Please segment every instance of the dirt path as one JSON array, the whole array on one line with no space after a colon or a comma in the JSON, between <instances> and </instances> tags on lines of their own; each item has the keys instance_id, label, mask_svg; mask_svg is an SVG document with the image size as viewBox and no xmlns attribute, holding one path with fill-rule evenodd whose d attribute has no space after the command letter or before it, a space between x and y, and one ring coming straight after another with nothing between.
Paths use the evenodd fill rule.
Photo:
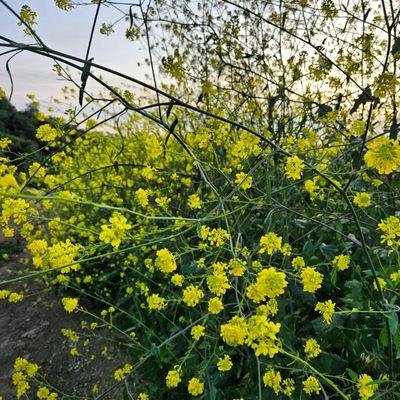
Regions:
<instances>
[{"instance_id":1,"label":"dirt path","mask_svg":"<svg viewBox=\"0 0 400 400\"><path fill-rule=\"evenodd\" d=\"M16 357L24 357L40 366L40 371L52 386L69 395L78 396L82 399L92 398L92 387L97 384L101 392L115 383L113 379L113 371L128 361L127 356L122 354L112 340L112 336L107 329L100 329L96 338L92 338L87 346L83 346L83 339L77 344L80 356L71 356L70 351L74 345L60 333L62 328L71 329L82 333L81 324L82 316L73 313L68 315L62 307L60 300L55 293L47 291L43 283L38 279L25 280L25 286L28 293L22 302L12 304L0 299L0 395L5 400L16 400L15 391L12 385L13 364ZM18 271L23 271L25 267L20 261L17 243L4 241L0 239L0 282L17 276ZM122 394L114 391L111 395L104 399L122 400ZM24 286L20 283L6 289L19 291ZM1 258L5 251L11 255L7 261ZM105 355L100 354L106 345L109 349ZM95 360L89 360L94 354Z\"/></svg>"}]
</instances>

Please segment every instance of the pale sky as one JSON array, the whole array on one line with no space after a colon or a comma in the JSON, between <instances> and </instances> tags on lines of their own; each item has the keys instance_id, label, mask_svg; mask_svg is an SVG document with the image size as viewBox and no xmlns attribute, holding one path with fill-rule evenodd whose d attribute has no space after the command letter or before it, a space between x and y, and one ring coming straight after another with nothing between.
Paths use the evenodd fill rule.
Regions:
<instances>
[{"instance_id":1,"label":"pale sky","mask_svg":"<svg viewBox=\"0 0 400 400\"><path fill-rule=\"evenodd\" d=\"M79 7L69 12L62 11L55 6L53 0L6 0L18 12L23 4L27 4L38 13L36 30L43 41L50 47L80 57L84 59L96 5ZM12 103L19 108L23 108L29 101L25 95L34 94L44 107L48 105L51 98L56 97L61 98L61 88L65 85L65 81L61 81L52 70L52 60L33 54L21 54L13 59L10 64L14 81L14 91ZM145 74L151 72L145 67L138 68L137 63L142 61L148 55L143 43L135 43L125 39L124 30L127 23L123 22L115 28L115 33L110 36L101 35L97 29L92 46L91 55L95 62L113 68L130 75L144 79ZM32 43L32 39L23 35L21 27L17 26L17 19L0 3L0 34L18 42ZM6 55L0 58L0 85L9 96L10 90L10 81L5 67ZM98 29L102 22L113 22L122 15L112 9L104 8L100 12L98 22ZM115 85L120 84L116 79L110 82Z\"/></svg>"}]
</instances>

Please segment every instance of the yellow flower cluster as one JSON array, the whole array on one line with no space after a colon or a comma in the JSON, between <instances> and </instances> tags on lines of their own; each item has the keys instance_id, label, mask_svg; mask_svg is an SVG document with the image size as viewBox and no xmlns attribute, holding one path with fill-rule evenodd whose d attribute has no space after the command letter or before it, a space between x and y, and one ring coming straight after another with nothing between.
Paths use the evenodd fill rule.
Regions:
<instances>
[{"instance_id":1,"label":"yellow flower cluster","mask_svg":"<svg viewBox=\"0 0 400 400\"><path fill-rule=\"evenodd\" d=\"M284 293L284 290L287 285L286 274L283 272L277 271L276 267L270 267L265 269L264 269L257 274L257 278L255 283L251 284L247 289L247 297L257 303L264 301L266 297L270 298L274 298L279 296Z\"/></svg>"},{"instance_id":2,"label":"yellow flower cluster","mask_svg":"<svg viewBox=\"0 0 400 400\"><path fill-rule=\"evenodd\" d=\"M365 208L370 206L371 204L371 197L368 193L364 192L357 192L353 200L353 203L357 206L361 208Z\"/></svg>"},{"instance_id":3,"label":"yellow flower cluster","mask_svg":"<svg viewBox=\"0 0 400 400\"><path fill-rule=\"evenodd\" d=\"M231 346L236 346L244 344L246 338L248 333L248 329L246 321L243 317L234 316L228 323L221 325L221 331L220 335L224 342Z\"/></svg>"},{"instance_id":4,"label":"yellow flower cluster","mask_svg":"<svg viewBox=\"0 0 400 400\"><path fill-rule=\"evenodd\" d=\"M341 254L339 255L334 257L333 261L332 262L334 267L341 271L348 269L350 264L350 256L348 255Z\"/></svg>"},{"instance_id":5,"label":"yellow flower cluster","mask_svg":"<svg viewBox=\"0 0 400 400\"><path fill-rule=\"evenodd\" d=\"M364 157L367 167L376 169L379 174L387 175L397 170L400 163L400 146L398 142L385 136L381 136L368 143L369 149L365 154Z\"/></svg>"},{"instance_id":6,"label":"yellow flower cluster","mask_svg":"<svg viewBox=\"0 0 400 400\"><path fill-rule=\"evenodd\" d=\"M135 191L135 195L138 203L141 207L146 207L149 203L148 196L149 198L150 191L146 189L140 188Z\"/></svg>"},{"instance_id":7,"label":"yellow flower cluster","mask_svg":"<svg viewBox=\"0 0 400 400\"><path fill-rule=\"evenodd\" d=\"M175 365L173 369L169 371L166 377L166 386L169 388L174 388L178 386L181 381L182 370L181 369L178 365Z\"/></svg>"},{"instance_id":8,"label":"yellow flower cluster","mask_svg":"<svg viewBox=\"0 0 400 400\"><path fill-rule=\"evenodd\" d=\"M189 382L188 386L188 390L189 394L194 395L192 396L197 396L203 393L204 391L204 383L197 378L193 377Z\"/></svg>"},{"instance_id":9,"label":"yellow flower cluster","mask_svg":"<svg viewBox=\"0 0 400 400\"><path fill-rule=\"evenodd\" d=\"M241 173L237 173L236 176L235 182L241 189L246 190L251 188L253 181L253 177L243 172L239 172Z\"/></svg>"},{"instance_id":10,"label":"yellow flower cluster","mask_svg":"<svg viewBox=\"0 0 400 400\"><path fill-rule=\"evenodd\" d=\"M381 243L393 247L400 246L400 219L395 216L391 216L382 221L378 224L378 228L381 232Z\"/></svg>"},{"instance_id":11,"label":"yellow flower cluster","mask_svg":"<svg viewBox=\"0 0 400 400\"><path fill-rule=\"evenodd\" d=\"M212 314L218 314L224 309L223 302L217 297L212 297L208 302L208 311Z\"/></svg>"},{"instance_id":12,"label":"yellow flower cluster","mask_svg":"<svg viewBox=\"0 0 400 400\"><path fill-rule=\"evenodd\" d=\"M220 336L224 342L233 347L245 344L252 348L257 356L262 355L268 355L271 359L279 350L280 343L276 335L280 331L281 324L270 321L265 314L250 316L247 322L245 318L236 316L220 327Z\"/></svg>"},{"instance_id":13,"label":"yellow flower cluster","mask_svg":"<svg viewBox=\"0 0 400 400\"><path fill-rule=\"evenodd\" d=\"M66 297L62 299L62 303L65 310L70 313L76 310L78 306L78 299L76 298Z\"/></svg>"},{"instance_id":14,"label":"yellow flower cluster","mask_svg":"<svg viewBox=\"0 0 400 400\"><path fill-rule=\"evenodd\" d=\"M58 394L54 392L50 392L50 390L46 387L40 387L36 393L37 398L40 400L55 400L58 398Z\"/></svg>"},{"instance_id":15,"label":"yellow flower cluster","mask_svg":"<svg viewBox=\"0 0 400 400\"><path fill-rule=\"evenodd\" d=\"M204 296L204 292L200 289L194 286L195 285L191 285L184 289L183 294L183 302L190 307L195 307L200 301Z\"/></svg>"},{"instance_id":16,"label":"yellow flower cluster","mask_svg":"<svg viewBox=\"0 0 400 400\"><path fill-rule=\"evenodd\" d=\"M317 289L321 288L322 281L323 279L323 275L317 271L316 270L315 268L311 267L306 267L301 270L301 271L300 275L302 280L304 291L311 292L309 293L314 293Z\"/></svg>"},{"instance_id":17,"label":"yellow flower cluster","mask_svg":"<svg viewBox=\"0 0 400 400\"><path fill-rule=\"evenodd\" d=\"M155 310L160 311L164 309L167 305L166 300L162 297L157 294L153 294L148 297L147 298L147 302L149 310Z\"/></svg>"},{"instance_id":18,"label":"yellow flower cluster","mask_svg":"<svg viewBox=\"0 0 400 400\"><path fill-rule=\"evenodd\" d=\"M202 205L202 202L200 196L197 194L193 194L188 196L188 200L187 205L188 203L189 208L194 209L201 209Z\"/></svg>"},{"instance_id":19,"label":"yellow flower cluster","mask_svg":"<svg viewBox=\"0 0 400 400\"><path fill-rule=\"evenodd\" d=\"M231 370L231 369L233 365L232 361L229 355L224 355L223 357L218 359L217 366L218 370L224 372Z\"/></svg>"},{"instance_id":20,"label":"yellow flower cluster","mask_svg":"<svg viewBox=\"0 0 400 400\"><path fill-rule=\"evenodd\" d=\"M360 400L367 400L374 396L374 394L378 387L378 385L373 383L373 379L369 375L365 374L363 374L359 376L357 384Z\"/></svg>"},{"instance_id":21,"label":"yellow flower cluster","mask_svg":"<svg viewBox=\"0 0 400 400\"><path fill-rule=\"evenodd\" d=\"M271 255L282 250L282 237L279 236L273 232L268 232L267 234L263 235L260 239L260 248L259 253L262 254L267 253L265 254Z\"/></svg>"},{"instance_id":22,"label":"yellow flower cluster","mask_svg":"<svg viewBox=\"0 0 400 400\"><path fill-rule=\"evenodd\" d=\"M114 378L115 380L120 382L124 380L132 371L133 369L132 365L127 363L121 368L117 369L114 373Z\"/></svg>"},{"instance_id":23,"label":"yellow flower cluster","mask_svg":"<svg viewBox=\"0 0 400 400\"><path fill-rule=\"evenodd\" d=\"M324 320L328 325L332 322L332 318L335 311L335 304L330 300L328 300L324 302L318 302L315 308L315 311L319 311L322 315Z\"/></svg>"},{"instance_id":24,"label":"yellow flower cluster","mask_svg":"<svg viewBox=\"0 0 400 400\"><path fill-rule=\"evenodd\" d=\"M9 237L14 236L14 229L12 226L12 224L18 225L27 222L28 218L28 212L30 208L29 204L25 200L21 199L16 199L8 198L2 202L2 211L0 221L0 227L2 228L4 236Z\"/></svg>"},{"instance_id":25,"label":"yellow flower cluster","mask_svg":"<svg viewBox=\"0 0 400 400\"><path fill-rule=\"evenodd\" d=\"M30 363L27 359L23 358L17 358L14 363L14 372L12 376L13 385L16 387L17 393L17 399L19 399L26 394L30 387L29 378L33 378L37 373L39 366L33 363Z\"/></svg>"},{"instance_id":26,"label":"yellow flower cluster","mask_svg":"<svg viewBox=\"0 0 400 400\"><path fill-rule=\"evenodd\" d=\"M218 296L225 294L227 290L231 287L227 276L224 272L226 265L222 263L214 263L212 267L214 272L206 277L207 285L211 293L212 293Z\"/></svg>"},{"instance_id":27,"label":"yellow flower cluster","mask_svg":"<svg viewBox=\"0 0 400 400\"><path fill-rule=\"evenodd\" d=\"M155 266L161 271L166 274L170 273L176 270L177 268L175 257L168 249L164 248L159 250L158 250L156 254Z\"/></svg>"},{"instance_id":28,"label":"yellow flower cluster","mask_svg":"<svg viewBox=\"0 0 400 400\"><path fill-rule=\"evenodd\" d=\"M101 226L100 240L107 244L111 244L115 249L118 249L121 243L121 241L125 239L126 232L131 229L131 225L127 222L127 218L118 212L115 212L109 219L110 224L105 224Z\"/></svg>"},{"instance_id":29,"label":"yellow flower cluster","mask_svg":"<svg viewBox=\"0 0 400 400\"><path fill-rule=\"evenodd\" d=\"M53 141L57 138L58 134L58 131L54 128L52 127L48 124L43 124L37 129L36 133L36 137L40 140L45 142L49 142Z\"/></svg>"},{"instance_id":30,"label":"yellow flower cluster","mask_svg":"<svg viewBox=\"0 0 400 400\"><path fill-rule=\"evenodd\" d=\"M321 352L321 350L320 346L316 340L312 338L313 339L308 339L305 345L304 349L305 355L306 353L307 358L314 358L318 356Z\"/></svg>"},{"instance_id":31,"label":"yellow flower cluster","mask_svg":"<svg viewBox=\"0 0 400 400\"><path fill-rule=\"evenodd\" d=\"M221 228L215 228L211 229L210 227L203 225L200 231L200 235L202 239L203 240L208 242L210 246L220 247L223 246L226 241L230 239L230 237L229 233L225 230Z\"/></svg>"},{"instance_id":32,"label":"yellow flower cluster","mask_svg":"<svg viewBox=\"0 0 400 400\"><path fill-rule=\"evenodd\" d=\"M301 178L302 172L304 168L304 161L299 158L300 157L294 156L292 157L288 157L286 163L285 168L285 172L287 177L296 180Z\"/></svg>"},{"instance_id":33,"label":"yellow flower cluster","mask_svg":"<svg viewBox=\"0 0 400 400\"><path fill-rule=\"evenodd\" d=\"M191 328L191 334L192 338L196 341L200 340L205 334L205 327L201 325L196 325Z\"/></svg>"},{"instance_id":34,"label":"yellow flower cluster","mask_svg":"<svg viewBox=\"0 0 400 400\"><path fill-rule=\"evenodd\" d=\"M314 393L318 395L321 390L321 388L319 382L315 377L311 376L310 376L304 381L303 382L303 389L306 394L310 395Z\"/></svg>"},{"instance_id":35,"label":"yellow flower cluster","mask_svg":"<svg viewBox=\"0 0 400 400\"><path fill-rule=\"evenodd\" d=\"M275 393L277 395L282 392L285 396L291 396L295 389L294 385L294 381L290 378L282 379L280 372L276 371L272 368L269 368L263 376L263 380L264 386L271 388Z\"/></svg>"},{"instance_id":36,"label":"yellow flower cluster","mask_svg":"<svg viewBox=\"0 0 400 400\"><path fill-rule=\"evenodd\" d=\"M23 297L24 297L23 294L15 292L10 292L9 290L3 289L4 290L0 290L0 300L9 300L7 301L11 303L15 303L21 301L22 301Z\"/></svg>"}]
</instances>

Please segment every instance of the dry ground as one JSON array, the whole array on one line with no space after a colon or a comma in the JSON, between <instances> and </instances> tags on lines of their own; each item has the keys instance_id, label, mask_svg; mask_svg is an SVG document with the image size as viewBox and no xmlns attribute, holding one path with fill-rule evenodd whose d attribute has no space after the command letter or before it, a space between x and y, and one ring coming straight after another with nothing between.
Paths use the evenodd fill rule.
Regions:
<instances>
[{"instance_id":1,"label":"dry ground","mask_svg":"<svg viewBox=\"0 0 400 400\"><path fill-rule=\"evenodd\" d=\"M28 279L25 283L28 294L20 303L12 304L0 299L0 395L5 400L11 400L16 399L15 392L12 383L13 364L16 357L24 357L40 365L40 371L52 386L69 395L62 398L69 399L90 399L93 385L98 384L100 392L116 383L113 379L113 371L128 361L126 355L114 344L112 334L106 329L100 329L98 333L99 338L94 338L86 348L81 342L78 346L79 351L82 355L77 357L69 355L72 345L60 332L63 327L79 331L82 317L77 314L67 314L62 307L60 300L56 293L47 290L43 282L39 279ZM0 282L14 277L25 268L18 250L18 243L0 238L0 277ZM121 389L103 398L117 400L122 398ZM22 283L17 283L10 287L16 291L22 289ZM109 348L108 356L100 355L105 345ZM6 261L1 256L5 252L11 255ZM94 361L89 360L93 353L96 357ZM89 308L94 305L86 304Z\"/></svg>"}]
</instances>

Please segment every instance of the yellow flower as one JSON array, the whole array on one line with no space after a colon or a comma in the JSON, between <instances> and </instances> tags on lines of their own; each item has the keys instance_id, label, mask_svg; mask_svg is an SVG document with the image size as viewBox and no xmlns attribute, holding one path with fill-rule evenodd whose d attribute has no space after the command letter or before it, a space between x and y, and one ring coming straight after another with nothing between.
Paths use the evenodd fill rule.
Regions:
<instances>
[{"instance_id":1,"label":"yellow flower","mask_svg":"<svg viewBox=\"0 0 400 400\"><path fill-rule=\"evenodd\" d=\"M259 252L260 254L267 253L268 255L272 255L272 254L281 250L282 238L273 232L268 232L267 234L263 235L260 239L260 248Z\"/></svg>"},{"instance_id":2,"label":"yellow flower","mask_svg":"<svg viewBox=\"0 0 400 400\"><path fill-rule=\"evenodd\" d=\"M319 382L315 377L311 376L306 379L306 380L302 382L303 386L303 389L306 394L310 395L314 393L318 395L321 389L319 383Z\"/></svg>"},{"instance_id":3,"label":"yellow flower","mask_svg":"<svg viewBox=\"0 0 400 400\"><path fill-rule=\"evenodd\" d=\"M132 372L133 368L132 365L127 363L128 364L125 364L123 368L117 369L114 373L114 379L118 381L123 381L126 377L128 375Z\"/></svg>"},{"instance_id":4,"label":"yellow flower","mask_svg":"<svg viewBox=\"0 0 400 400\"><path fill-rule=\"evenodd\" d=\"M293 393L295 389L295 387L293 379L289 378L285 378L287 379L283 380L283 386L282 391L285 395L290 397Z\"/></svg>"},{"instance_id":5,"label":"yellow flower","mask_svg":"<svg viewBox=\"0 0 400 400\"><path fill-rule=\"evenodd\" d=\"M282 380L281 375L279 371L277 373L274 369L270 369L264 374L263 378L263 382L266 387L269 387L274 390L275 394L278 395L281 389L281 382Z\"/></svg>"},{"instance_id":6,"label":"yellow flower","mask_svg":"<svg viewBox=\"0 0 400 400\"><path fill-rule=\"evenodd\" d=\"M373 168L377 170L379 174L384 174L386 175L396 171L400 162L400 146L398 142L385 136L381 136L368 143L369 149L365 154L364 157L366 164L369 168Z\"/></svg>"},{"instance_id":7,"label":"yellow flower","mask_svg":"<svg viewBox=\"0 0 400 400\"><path fill-rule=\"evenodd\" d=\"M106 224L101 226L100 240L107 244L111 244L115 249L119 248L121 241L124 240L127 230L131 229L131 225L127 222L127 218L118 212L114 212L109 220L110 225Z\"/></svg>"},{"instance_id":8,"label":"yellow flower","mask_svg":"<svg viewBox=\"0 0 400 400\"><path fill-rule=\"evenodd\" d=\"M40 140L46 142L50 142L54 140L58 135L58 131L54 128L53 128L48 124L44 124L39 127L36 132L36 137Z\"/></svg>"},{"instance_id":9,"label":"yellow flower","mask_svg":"<svg viewBox=\"0 0 400 400\"><path fill-rule=\"evenodd\" d=\"M353 203L359 207L362 208L369 207L371 203L371 197L368 193L362 192L357 192L353 200Z\"/></svg>"},{"instance_id":10,"label":"yellow flower","mask_svg":"<svg viewBox=\"0 0 400 400\"><path fill-rule=\"evenodd\" d=\"M324 320L328 325L332 322L332 318L335 310L335 304L330 300L328 300L324 302L318 302L315 308L315 311L319 311L322 315Z\"/></svg>"},{"instance_id":11,"label":"yellow flower","mask_svg":"<svg viewBox=\"0 0 400 400\"><path fill-rule=\"evenodd\" d=\"M11 303L15 303L21 301L22 301L23 297L24 297L23 294L20 294L15 292L11 292L8 297L8 301Z\"/></svg>"},{"instance_id":12,"label":"yellow flower","mask_svg":"<svg viewBox=\"0 0 400 400\"><path fill-rule=\"evenodd\" d=\"M70 354L73 356L79 356L79 353L77 348L73 348L70 350Z\"/></svg>"},{"instance_id":13,"label":"yellow flower","mask_svg":"<svg viewBox=\"0 0 400 400\"><path fill-rule=\"evenodd\" d=\"M212 314L218 314L224 309L222 301L217 297L212 297L208 302L208 311Z\"/></svg>"},{"instance_id":14,"label":"yellow flower","mask_svg":"<svg viewBox=\"0 0 400 400\"><path fill-rule=\"evenodd\" d=\"M29 167L28 171L30 176L35 175L36 178L41 178L45 176L46 174L46 169L36 162L33 162Z\"/></svg>"},{"instance_id":15,"label":"yellow flower","mask_svg":"<svg viewBox=\"0 0 400 400\"><path fill-rule=\"evenodd\" d=\"M200 301L204 296L204 294L202 290L198 288L193 285L191 285L184 289L183 294L183 299L184 303L188 305L190 307L195 307Z\"/></svg>"},{"instance_id":16,"label":"yellow flower","mask_svg":"<svg viewBox=\"0 0 400 400\"><path fill-rule=\"evenodd\" d=\"M382 231L381 238L381 243L384 244L386 243L389 246L400 246L400 219L395 216L391 216L386 219L381 221L378 225L378 229Z\"/></svg>"},{"instance_id":17,"label":"yellow flower","mask_svg":"<svg viewBox=\"0 0 400 400\"><path fill-rule=\"evenodd\" d=\"M332 262L334 266L335 267L339 270L342 271L348 269L350 264L350 257L349 255L345 255L341 254L339 255L334 257L333 261Z\"/></svg>"},{"instance_id":18,"label":"yellow flower","mask_svg":"<svg viewBox=\"0 0 400 400\"><path fill-rule=\"evenodd\" d=\"M303 257L299 256L296 257L295 256L291 262L291 264L294 269L299 269L299 270L305 267L305 262Z\"/></svg>"},{"instance_id":19,"label":"yellow flower","mask_svg":"<svg viewBox=\"0 0 400 400\"><path fill-rule=\"evenodd\" d=\"M164 197L159 197L155 198L155 200L156 204L160 206L163 210L167 210L168 206L171 201L171 199L167 197L163 196Z\"/></svg>"},{"instance_id":20,"label":"yellow flower","mask_svg":"<svg viewBox=\"0 0 400 400\"><path fill-rule=\"evenodd\" d=\"M196 341L201 340L199 339L205 335L205 327L201 325L196 325L191 328L191 334L192 338Z\"/></svg>"},{"instance_id":21,"label":"yellow flower","mask_svg":"<svg viewBox=\"0 0 400 400\"><path fill-rule=\"evenodd\" d=\"M78 306L78 299L76 298L67 297L62 299L62 303L64 307L65 310L70 313L71 312L73 312Z\"/></svg>"},{"instance_id":22,"label":"yellow flower","mask_svg":"<svg viewBox=\"0 0 400 400\"><path fill-rule=\"evenodd\" d=\"M304 163L299 157L295 156L287 158L287 159L285 167L285 172L287 177L293 179L300 179L304 168Z\"/></svg>"},{"instance_id":23,"label":"yellow flower","mask_svg":"<svg viewBox=\"0 0 400 400\"><path fill-rule=\"evenodd\" d=\"M233 364L229 355L224 355L224 357L223 358L219 358L217 364L218 370L223 372L231 370Z\"/></svg>"},{"instance_id":24,"label":"yellow flower","mask_svg":"<svg viewBox=\"0 0 400 400\"><path fill-rule=\"evenodd\" d=\"M280 344L277 334L279 333L281 327L281 323L275 323L269 320L265 313L260 315L254 315L249 318L247 325L248 334L247 334L246 343L255 350L255 356L267 355L272 359L279 350Z\"/></svg>"},{"instance_id":25,"label":"yellow flower","mask_svg":"<svg viewBox=\"0 0 400 400\"><path fill-rule=\"evenodd\" d=\"M379 277L377 278L381 289L384 289L387 285L387 283L383 278ZM374 290L378 290L378 287L376 281L375 282L374 280L373 285Z\"/></svg>"},{"instance_id":26,"label":"yellow flower","mask_svg":"<svg viewBox=\"0 0 400 400\"><path fill-rule=\"evenodd\" d=\"M180 367L176 365L175 365L173 369L169 371L166 377L166 386L169 388L174 388L178 386L181 381L181 376L182 372Z\"/></svg>"},{"instance_id":27,"label":"yellow flower","mask_svg":"<svg viewBox=\"0 0 400 400\"><path fill-rule=\"evenodd\" d=\"M167 306L166 300L162 297L157 294L153 294L148 297L147 296L147 301L149 310L157 310L159 311L163 309Z\"/></svg>"},{"instance_id":28,"label":"yellow flower","mask_svg":"<svg viewBox=\"0 0 400 400\"><path fill-rule=\"evenodd\" d=\"M176 270L177 268L175 257L168 249L164 248L159 250L156 252L157 257L155 261L155 265L158 269L167 274L172 272Z\"/></svg>"},{"instance_id":29,"label":"yellow flower","mask_svg":"<svg viewBox=\"0 0 400 400\"><path fill-rule=\"evenodd\" d=\"M239 187L244 190L251 188L253 181L253 180L252 176L248 176L246 173L242 172L238 173L237 172L235 182L237 185L241 185Z\"/></svg>"},{"instance_id":30,"label":"yellow flower","mask_svg":"<svg viewBox=\"0 0 400 400\"><path fill-rule=\"evenodd\" d=\"M200 235L203 241L208 241L211 246L220 247L228 240L230 239L230 237L229 233L225 230L221 228L215 228L211 229L211 228L203 225L200 230Z\"/></svg>"},{"instance_id":31,"label":"yellow flower","mask_svg":"<svg viewBox=\"0 0 400 400\"><path fill-rule=\"evenodd\" d=\"M313 339L308 339L305 345L304 349L305 355L306 353L307 358L314 358L318 356L321 352L321 350L320 346L316 340L312 338Z\"/></svg>"},{"instance_id":32,"label":"yellow flower","mask_svg":"<svg viewBox=\"0 0 400 400\"><path fill-rule=\"evenodd\" d=\"M359 395L361 400L367 400L373 396L378 387L378 385L373 383L373 379L368 375L367 374L363 374L359 376L359 378L357 384Z\"/></svg>"},{"instance_id":33,"label":"yellow flower","mask_svg":"<svg viewBox=\"0 0 400 400\"><path fill-rule=\"evenodd\" d=\"M175 274L171 277L171 281L175 286L182 287L184 280L184 276L180 274Z\"/></svg>"},{"instance_id":34,"label":"yellow flower","mask_svg":"<svg viewBox=\"0 0 400 400\"><path fill-rule=\"evenodd\" d=\"M141 392L143 393L139 393L137 399L138 400L149 400L149 396L145 393Z\"/></svg>"},{"instance_id":35,"label":"yellow flower","mask_svg":"<svg viewBox=\"0 0 400 400\"><path fill-rule=\"evenodd\" d=\"M214 272L214 274L210 275L207 276L207 285L209 289L213 294L218 295L222 295L226 293L226 290L230 288L231 286L229 283L227 276L224 273L220 272Z\"/></svg>"},{"instance_id":36,"label":"yellow flower","mask_svg":"<svg viewBox=\"0 0 400 400\"><path fill-rule=\"evenodd\" d=\"M303 269L302 270L300 275L302 280L304 291L311 292L309 293L314 293L316 290L320 288L322 283L323 277L323 275L317 271L316 270L315 268L311 267L307 267Z\"/></svg>"},{"instance_id":37,"label":"yellow flower","mask_svg":"<svg viewBox=\"0 0 400 400\"><path fill-rule=\"evenodd\" d=\"M204 383L197 378L193 377L189 382L188 386L188 390L189 394L194 395L192 396L197 396L203 393L204 391Z\"/></svg>"},{"instance_id":38,"label":"yellow flower","mask_svg":"<svg viewBox=\"0 0 400 400\"><path fill-rule=\"evenodd\" d=\"M220 335L224 342L231 346L235 346L243 344L246 338L248 331L246 322L243 317L234 316L228 323L221 325L221 330Z\"/></svg>"},{"instance_id":39,"label":"yellow flower","mask_svg":"<svg viewBox=\"0 0 400 400\"><path fill-rule=\"evenodd\" d=\"M244 262L243 260L236 258L229 260L229 264L230 272L229 270L230 275L237 277L242 276L243 276L246 269L245 264L245 260Z\"/></svg>"},{"instance_id":40,"label":"yellow flower","mask_svg":"<svg viewBox=\"0 0 400 400\"><path fill-rule=\"evenodd\" d=\"M188 203L189 208L194 209L201 209L202 205L202 202L199 195L197 194L193 194L188 196L188 200L187 205Z\"/></svg>"},{"instance_id":41,"label":"yellow flower","mask_svg":"<svg viewBox=\"0 0 400 400\"><path fill-rule=\"evenodd\" d=\"M284 293L284 288L288 285L285 273L277 271L275 267L270 267L259 272L257 276L256 283L250 285L247 289L247 296L252 300L257 303L264 301L266 297L273 298L277 297Z\"/></svg>"},{"instance_id":42,"label":"yellow flower","mask_svg":"<svg viewBox=\"0 0 400 400\"><path fill-rule=\"evenodd\" d=\"M150 193L150 191L145 189L140 188L135 191L135 195L138 203L141 207L145 207L149 204L148 197Z\"/></svg>"}]
</instances>

